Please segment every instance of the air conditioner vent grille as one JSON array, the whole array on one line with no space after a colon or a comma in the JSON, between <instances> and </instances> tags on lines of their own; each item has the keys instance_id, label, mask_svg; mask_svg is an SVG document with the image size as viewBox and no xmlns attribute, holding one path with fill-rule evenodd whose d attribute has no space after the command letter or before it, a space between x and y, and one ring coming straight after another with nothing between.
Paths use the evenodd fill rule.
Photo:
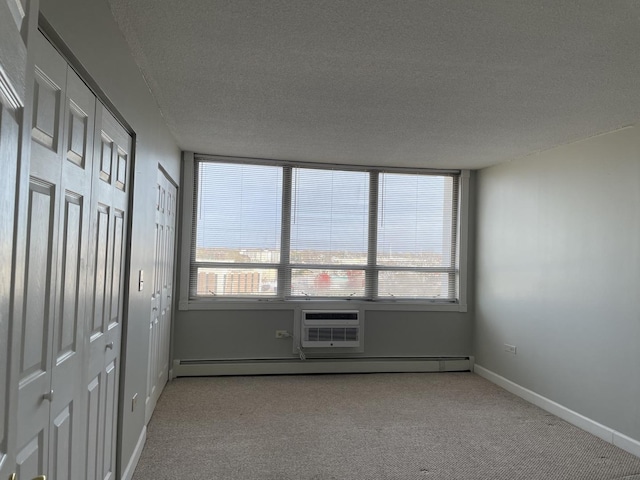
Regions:
<instances>
[{"instance_id":1,"label":"air conditioner vent grille","mask_svg":"<svg viewBox=\"0 0 640 480\"><path fill-rule=\"evenodd\" d=\"M304 328L304 334L305 340L312 342L317 341L325 342L326 341L338 341L342 342L347 341L354 342L359 340L359 328L355 327L343 328L345 327L321 328L311 327L313 328Z\"/></svg>"}]
</instances>

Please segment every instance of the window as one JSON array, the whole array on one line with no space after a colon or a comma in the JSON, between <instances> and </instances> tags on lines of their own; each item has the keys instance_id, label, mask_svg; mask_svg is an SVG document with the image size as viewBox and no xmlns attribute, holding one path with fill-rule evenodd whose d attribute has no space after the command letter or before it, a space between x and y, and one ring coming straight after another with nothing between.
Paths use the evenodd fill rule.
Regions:
<instances>
[{"instance_id":1,"label":"window","mask_svg":"<svg viewBox=\"0 0 640 480\"><path fill-rule=\"evenodd\" d=\"M280 261L280 252L282 205L282 168L271 166L199 162L196 175L197 183L197 208L195 212L195 242L193 254L192 296L277 296L278 268Z\"/></svg>"},{"instance_id":2,"label":"window","mask_svg":"<svg viewBox=\"0 0 640 480\"><path fill-rule=\"evenodd\" d=\"M456 235L457 201L457 177L445 176L384 173L380 175L380 192L377 241L378 297L433 298L449 299L455 294L456 278Z\"/></svg>"},{"instance_id":3,"label":"window","mask_svg":"<svg viewBox=\"0 0 640 480\"><path fill-rule=\"evenodd\" d=\"M366 172L293 168L293 174L290 253L291 271L291 296L338 297L365 297L365 269L367 265L369 180Z\"/></svg>"},{"instance_id":4,"label":"window","mask_svg":"<svg viewBox=\"0 0 640 480\"><path fill-rule=\"evenodd\" d=\"M234 163L201 156L194 163L194 199L189 297L193 300L219 298L316 299L414 300L453 303L459 299L459 172L403 171L350 168L320 168L299 164Z\"/></svg>"}]
</instances>

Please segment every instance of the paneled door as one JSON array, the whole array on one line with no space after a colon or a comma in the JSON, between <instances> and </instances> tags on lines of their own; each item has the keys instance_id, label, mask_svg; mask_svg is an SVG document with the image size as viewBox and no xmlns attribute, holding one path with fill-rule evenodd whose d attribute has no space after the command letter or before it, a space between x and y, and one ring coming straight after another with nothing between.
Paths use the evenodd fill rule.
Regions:
<instances>
[{"instance_id":1,"label":"paneled door","mask_svg":"<svg viewBox=\"0 0 640 480\"><path fill-rule=\"evenodd\" d=\"M177 188L162 169L158 169L156 193L155 244L153 283L151 302L151 312L149 330L149 344L147 392L145 407L147 423L150 418L159 397L168 379L172 314L173 271L175 248L177 195Z\"/></svg>"},{"instance_id":2,"label":"paneled door","mask_svg":"<svg viewBox=\"0 0 640 480\"><path fill-rule=\"evenodd\" d=\"M0 478L5 479L15 471L15 436L16 402L14 396L15 389L11 382L12 372L17 366L17 357L11 353L9 321L11 317L11 301L13 244L18 156L19 132L18 109L0 92L0 157L2 161L2 174L0 174L0 240L0 288Z\"/></svg>"},{"instance_id":3,"label":"paneled door","mask_svg":"<svg viewBox=\"0 0 640 480\"><path fill-rule=\"evenodd\" d=\"M59 220L61 195L61 161L64 145L64 107L66 95L67 64L43 37L38 36L36 48L36 65L31 136L30 174L29 179L25 262L22 292L22 318L15 318L21 341L19 354L17 451L16 458L18 478L30 479L47 472L49 447L49 425L52 390L51 386L53 330L55 323L56 287Z\"/></svg>"},{"instance_id":4,"label":"paneled door","mask_svg":"<svg viewBox=\"0 0 640 480\"><path fill-rule=\"evenodd\" d=\"M2 170L0 174L0 376L0 479L8 478L15 471L17 392L13 382L17 374L18 357L12 347L10 322L12 317L11 304L13 277L14 237L19 160L20 126L20 116L25 99L24 76L26 72L26 48L20 35L20 29L23 19L20 15L14 17L18 6L13 0L0 0L0 43L3 47L0 51L0 163Z\"/></svg>"},{"instance_id":5,"label":"paneled door","mask_svg":"<svg viewBox=\"0 0 640 480\"><path fill-rule=\"evenodd\" d=\"M30 14L25 0L0 0L0 88L0 294L0 479L6 479L16 471L17 427L17 380L20 357L16 347L21 342L14 324L11 298L15 293L15 270L16 240L22 242L24 238L16 238L19 184L23 182L21 173L20 146L23 137L21 132L26 98L27 51L25 40ZM33 0L32 7L37 10L37 0ZM15 322L19 330L20 324Z\"/></svg>"},{"instance_id":6,"label":"paneled door","mask_svg":"<svg viewBox=\"0 0 640 480\"><path fill-rule=\"evenodd\" d=\"M86 426L87 430L85 480L116 478L116 437L119 370L125 277L125 247L128 207L132 138L108 111L98 102L96 110L96 136L94 150L94 172L92 184L91 217L91 235L88 276L91 300L87 310L88 320L87 328L88 372L84 386L87 394L87 409Z\"/></svg>"},{"instance_id":7,"label":"paneled door","mask_svg":"<svg viewBox=\"0 0 640 480\"><path fill-rule=\"evenodd\" d=\"M84 376L84 333L87 264L94 125L96 98L43 36L39 34L36 38L35 73L30 170L25 267L20 332L21 341L18 384L17 469L18 478L32 478L45 472L50 479L83 479L83 447L86 438L83 426L84 392L80 379Z\"/></svg>"},{"instance_id":8,"label":"paneled door","mask_svg":"<svg viewBox=\"0 0 640 480\"><path fill-rule=\"evenodd\" d=\"M85 373L84 364L86 353L84 342L86 312L90 202L96 98L76 74L68 66L64 115L62 173L59 192L59 245L56 262L56 287L52 352L52 368L50 408L49 479L84 479L82 467L84 462L83 447L86 443L82 417L85 401L81 379Z\"/></svg>"}]
</instances>

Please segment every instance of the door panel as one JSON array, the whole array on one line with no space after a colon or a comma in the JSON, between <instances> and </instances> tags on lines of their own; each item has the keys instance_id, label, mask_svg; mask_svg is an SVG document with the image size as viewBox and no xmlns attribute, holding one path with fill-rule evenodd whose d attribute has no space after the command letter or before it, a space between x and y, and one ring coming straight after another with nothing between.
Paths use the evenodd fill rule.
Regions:
<instances>
[{"instance_id":1,"label":"door panel","mask_svg":"<svg viewBox=\"0 0 640 480\"><path fill-rule=\"evenodd\" d=\"M36 435L19 450L16 456L16 471L18 479L23 478L32 479L44 471L46 462L46 432L43 430Z\"/></svg>"},{"instance_id":2,"label":"door panel","mask_svg":"<svg viewBox=\"0 0 640 480\"><path fill-rule=\"evenodd\" d=\"M33 179L30 185L27 230L26 263L26 275L24 288L24 300L21 336L22 340L20 358L18 384L18 425L17 438L19 471L26 469L30 471L36 464L39 468L30 478L44 472L47 459L50 398L46 397L50 391L50 366L51 362L50 347L53 299L51 282L52 256L56 243L55 236L56 232L54 215L55 191L53 185Z\"/></svg>"},{"instance_id":3,"label":"door panel","mask_svg":"<svg viewBox=\"0 0 640 480\"><path fill-rule=\"evenodd\" d=\"M96 99L90 90L68 66L67 74L62 145L60 187L64 192L59 205L61 218L61 244L59 249L54 340L54 358L51 377L51 388L54 392L51 407L51 416L53 420L52 443L60 432L66 432L64 448L71 453L67 463L60 464L58 460L59 454L55 450L59 443L52 444L52 453L49 471L57 479L83 479L83 447L85 436L81 413L85 393L80 379L84 376L84 328L86 315L87 273L87 259L89 240L89 202L91 190L92 163L86 160L92 151ZM63 430L54 423L61 418L67 419Z\"/></svg>"},{"instance_id":4,"label":"door panel","mask_svg":"<svg viewBox=\"0 0 640 480\"><path fill-rule=\"evenodd\" d=\"M104 413L103 417L104 421L104 458L101 479L106 480L115 478L115 440L117 420L118 380L118 376L116 360L115 359L107 365L105 369L105 396Z\"/></svg>"},{"instance_id":5,"label":"door panel","mask_svg":"<svg viewBox=\"0 0 640 480\"><path fill-rule=\"evenodd\" d=\"M88 359L88 435L86 446L87 467L86 478L95 479L115 478L115 453L120 350L125 274L124 254L128 209L128 187L130 156L132 142L131 138L110 113L101 104L96 105L96 135L94 161L96 173L92 181L91 222L93 234L89 256L90 265L88 275L93 288L89 322Z\"/></svg>"},{"instance_id":6,"label":"door panel","mask_svg":"<svg viewBox=\"0 0 640 480\"><path fill-rule=\"evenodd\" d=\"M11 382L13 370L17 369L18 362L12 359L16 356L11 356L9 320L11 316L12 271L13 243L15 223L15 211L18 158L19 124L16 116L17 112L11 106L7 100L0 93L0 156L3 160L3 171L0 177L0 238L4 239L0 244L0 258L4 259L0 264L0 478L8 477L14 468L14 446L15 434L15 428L11 425L15 418L16 414L15 410L16 404L12 399L15 388Z\"/></svg>"},{"instance_id":7,"label":"door panel","mask_svg":"<svg viewBox=\"0 0 640 480\"><path fill-rule=\"evenodd\" d=\"M29 141L23 141L24 120L31 117L30 110L26 112L24 106L27 101L27 72L28 60L25 39L29 24L33 24L32 13L38 9L38 0L32 0L28 6L20 0L0 0L0 161L2 168L0 175L0 263L0 479L5 479L17 471L18 377L22 354L23 313L20 309L22 304L23 261L26 241L25 216L28 200L28 157L20 158L20 150L27 156ZM38 453L42 451L36 441L35 457L30 457L25 450L20 460L36 464L34 470L38 467Z\"/></svg>"},{"instance_id":8,"label":"door panel","mask_svg":"<svg viewBox=\"0 0 640 480\"><path fill-rule=\"evenodd\" d=\"M100 399L101 395L101 375L99 374L87 384L87 405L86 412L87 414L85 419L87 431L87 439L85 451L85 478L88 480L95 480L97 477L98 468L99 452L102 447L100 440L101 436L99 421L99 414L101 403Z\"/></svg>"},{"instance_id":9,"label":"door panel","mask_svg":"<svg viewBox=\"0 0 640 480\"><path fill-rule=\"evenodd\" d=\"M103 335L105 299L105 290L107 283L109 252L108 246L110 207L99 203L93 212L96 218L93 224L94 236L94 240L93 271L91 276L93 280L93 292L94 298L92 311L91 334L90 342L95 342Z\"/></svg>"},{"instance_id":10,"label":"door panel","mask_svg":"<svg viewBox=\"0 0 640 480\"><path fill-rule=\"evenodd\" d=\"M157 177L154 266L153 284L151 302L151 312L149 330L149 347L147 396L145 406L147 423L150 418L159 397L168 379L170 344L173 279L173 273L176 217L175 216L177 189L160 168Z\"/></svg>"},{"instance_id":11,"label":"door panel","mask_svg":"<svg viewBox=\"0 0 640 480\"><path fill-rule=\"evenodd\" d=\"M60 479L69 479L73 477L72 472L72 457L74 450L74 436L73 432L74 428L74 405L70 404L60 412L60 413L53 421L52 440L50 446L50 454L51 464L49 471L53 478Z\"/></svg>"},{"instance_id":12,"label":"door panel","mask_svg":"<svg viewBox=\"0 0 640 480\"><path fill-rule=\"evenodd\" d=\"M63 201L60 160L62 144L60 132L64 121L64 104L67 70L66 63L42 36L37 36L35 52L36 68L31 133L30 178L28 196L24 274L22 281L22 315L20 319L20 360L18 377L17 448L18 473L26 479L47 472L50 435L51 382L53 335L56 322L56 278L58 274L59 220L59 202Z\"/></svg>"},{"instance_id":13,"label":"door panel","mask_svg":"<svg viewBox=\"0 0 640 480\"><path fill-rule=\"evenodd\" d=\"M123 279L122 272L124 259L123 254L125 225L124 224L124 218L125 212L118 209L114 209L113 221L114 225L113 232L113 242L112 240L113 249L111 269L111 294L110 319L108 329L116 328L120 323L122 316L122 300L121 291L123 287Z\"/></svg>"}]
</instances>

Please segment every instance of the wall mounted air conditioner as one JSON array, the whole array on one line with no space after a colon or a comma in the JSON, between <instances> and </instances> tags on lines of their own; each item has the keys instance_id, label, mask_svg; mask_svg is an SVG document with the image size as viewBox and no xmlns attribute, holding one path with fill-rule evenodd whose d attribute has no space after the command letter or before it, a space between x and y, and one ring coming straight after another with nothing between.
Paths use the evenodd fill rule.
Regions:
<instances>
[{"instance_id":1,"label":"wall mounted air conditioner","mask_svg":"<svg viewBox=\"0 0 640 480\"><path fill-rule=\"evenodd\" d=\"M331 348L360 347L362 330L361 315L358 310L302 310L301 314L300 333L300 343L303 348Z\"/></svg>"}]
</instances>

